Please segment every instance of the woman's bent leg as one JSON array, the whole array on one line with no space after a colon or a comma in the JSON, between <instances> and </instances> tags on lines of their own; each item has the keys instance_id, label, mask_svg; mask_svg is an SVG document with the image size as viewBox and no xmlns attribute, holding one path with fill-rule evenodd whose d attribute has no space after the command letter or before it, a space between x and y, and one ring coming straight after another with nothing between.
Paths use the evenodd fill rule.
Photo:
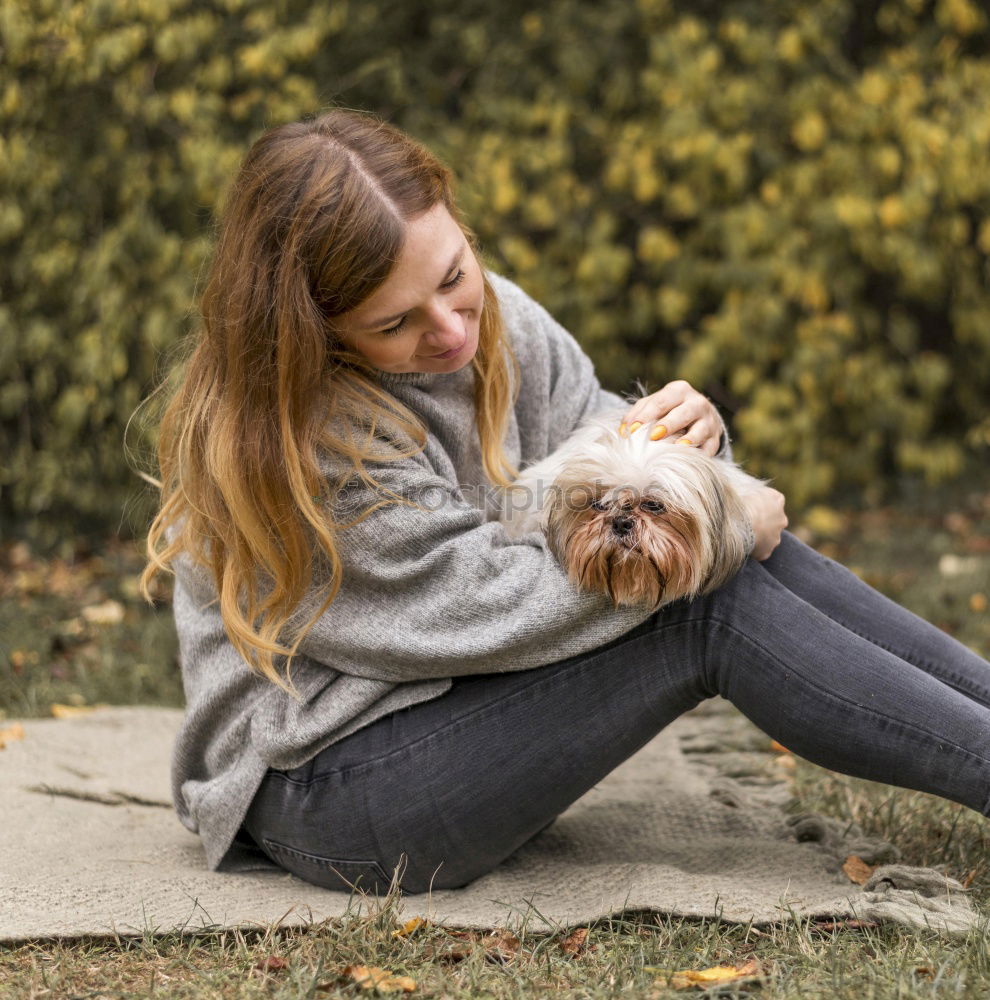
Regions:
<instances>
[{"instance_id":1,"label":"woman's bent leg","mask_svg":"<svg viewBox=\"0 0 990 1000\"><path fill-rule=\"evenodd\" d=\"M873 589L848 569L805 545L790 533L784 532L780 546L761 565L790 591L848 629L928 672L983 705L990 708L990 663L940 629Z\"/></svg>"},{"instance_id":2,"label":"woman's bent leg","mask_svg":"<svg viewBox=\"0 0 990 1000\"><path fill-rule=\"evenodd\" d=\"M463 885L490 870L678 716L709 696L721 693L767 733L813 762L853 775L932 792L986 813L990 788L990 711L921 669L843 627L781 584L761 563L750 560L735 578L711 595L666 607L635 630L595 652L534 670L457 679L449 694L388 716L327 748L305 766L286 772L269 772L245 820L250 833L277 861L308 880L341 889L360 874L362 887L383 889L403 854L407 860L402 886L412 892Z\"/></svg>"},{"instance_id":3,"label":"woman's bent leg","mask_svg":"<svg viewBox=\"0 0 990 1000\"><path fill-rule=\"evenodd\" d=\"M462 886L492 869L672 721L707 695L698 689L677 690L685 675L651 670L656 659L683 662L697 625L671 626L654 633L650 621L633 632L589 655L526 671L458 677L448 694L391 714L328 747L305 765L287 772L269 771L243 824L256 842L279 864L302 877L330 888L345 889L351 881L370 891L384 891L394 868L403 861L402 888L410 892Z\"/></svg>"}]
</instances>

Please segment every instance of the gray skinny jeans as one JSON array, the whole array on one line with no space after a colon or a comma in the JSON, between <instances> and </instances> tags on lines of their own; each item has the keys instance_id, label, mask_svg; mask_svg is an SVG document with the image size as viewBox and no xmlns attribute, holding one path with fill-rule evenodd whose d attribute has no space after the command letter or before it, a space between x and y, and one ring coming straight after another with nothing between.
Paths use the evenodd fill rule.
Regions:
<instances>
[{"instance_id":1,"label":"gray skinny jeans","mask_svg":"<svg viewBox=\"0 0 990 1000\"><path fill-rule=\"evenodd\" d=\"M620 638L586 654L526 671L458 677L444 696L391 714L330 746L300 768L268 771L245 819L244 829L273 861L306 880L330 888L384 892L403 854L402 889L409 892L462 886L492 869L676 718L710 696L722 695L766 733L806 759L842 773L936 794L988 815L990 800L990 664L954 639L872 589L846 569L786 533L776 551L763 563L750 559L732 580L708 596L669 605Z\"/></svg>"}]
</instances>

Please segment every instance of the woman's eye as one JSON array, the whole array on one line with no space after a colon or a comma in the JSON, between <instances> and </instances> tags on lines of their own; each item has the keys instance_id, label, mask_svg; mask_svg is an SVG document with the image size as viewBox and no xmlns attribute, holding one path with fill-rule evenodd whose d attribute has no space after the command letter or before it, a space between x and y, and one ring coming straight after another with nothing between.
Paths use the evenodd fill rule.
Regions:
<instances>
[{"instance_id":1,"label":"woman's eye","mask_svg":"<svg viewBox=\"0 0 990 1000\"><path fill-rule=\"evenodd\" d=\"M391 327L383 329L381 333L386 336L391 336L401 332L404 327L405 327L407 318L403 317L397 324Z\"/></svg>"},{"instance_id":2,"label":"woman's eye","mask_svg":"<svg viewBox=\"0 0 990 1000\"><path fill-rule=\"evenodd\" d=\"M406 325L407 317L403 317L396 325L380 330L381 334L387 337L396 335L402 331ZM450 290L458 286L464 279L466 275L463 270L459 270L453 278L446 282L442 283L441 287L447 290Z\"/></svg>"},{"instance_id":3,"label":"woman's eye","mask_svg":"<svg viewBox=\"0 0 990 1000\"><path fill-rule=\"evenodd\" d=\"M664 512L666 508L662 502L653 500L646 500L641 503L641 509L651 514L659 514Z\"/></svg>"}]
</instances>

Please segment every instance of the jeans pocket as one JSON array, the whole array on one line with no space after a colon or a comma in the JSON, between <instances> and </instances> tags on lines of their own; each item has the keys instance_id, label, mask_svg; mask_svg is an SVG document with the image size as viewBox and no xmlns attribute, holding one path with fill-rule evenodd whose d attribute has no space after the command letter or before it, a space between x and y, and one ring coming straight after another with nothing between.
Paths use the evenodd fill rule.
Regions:
<instances>
[{"instance_id":1,"label":"jeans pocket","mask_svg":"<svg viewBox=\"0 0 990 1000\"><path fill-rule=\"evenodd\" d=\"M356 889L365 892L384 893L388 890L391 880L379 863L372 860L354 860L330 858L300 850L263 837L263 849L275 863L286 870L311 883L327 889L350 892Z\"/></svg>"}]
</instances>

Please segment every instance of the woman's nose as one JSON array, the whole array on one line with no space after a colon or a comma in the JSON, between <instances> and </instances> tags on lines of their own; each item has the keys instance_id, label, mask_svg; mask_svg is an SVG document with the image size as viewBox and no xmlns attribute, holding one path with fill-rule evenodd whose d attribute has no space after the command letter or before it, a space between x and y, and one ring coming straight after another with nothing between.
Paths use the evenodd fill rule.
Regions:
<instances>
[{"instance_id":1,"label":"woman's nose","mask_svg":"<svg viewBox=\"0 0 990 1000\"><path fill-rule=\"evenodd\" d=\"M457 311L444 305L440 305L429 313L430 328L425 337L427 341L441 347L445 345L450 346L449 341L453 340L457 342L453 346L457 346L463 338L465 331L463 318Z\"/></svg>"}]
</instances>

